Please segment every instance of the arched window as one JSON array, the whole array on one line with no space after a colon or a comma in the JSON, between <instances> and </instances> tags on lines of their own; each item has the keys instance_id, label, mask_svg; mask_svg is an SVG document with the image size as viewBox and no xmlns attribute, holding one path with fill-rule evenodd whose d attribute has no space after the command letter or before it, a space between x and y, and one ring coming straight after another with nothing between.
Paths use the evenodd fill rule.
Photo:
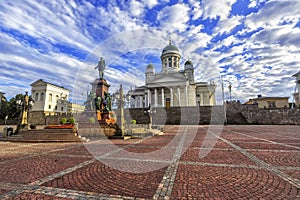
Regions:
<instances>
[{"instance_id":1,"label":"arched window","mask_svg":"<svg viewBox=\"0 0 300 200\"><path fill-rule=\"evenodd\" d=\"M44 93L41 93L40 98L41 101L45 100L44 99Z\"/></svg>"},{"instance_id":2,"label":"arched window","mask_svg":"<svg viewBox=\"0 0 300 200\"><path fill-rule=\"evenodd\" d=\"M59 96L57 94L55 99L56 103L59 99Z\"/></svg>"},{"instance_id":3,"label":"arched window","mask_svg":"<svg viewBox=\"0 0 300 200\"><path fill-rule=\"evenodd\" d=\"M38 91L35 95L35 101L39 101L39 94Z\"/></svg>"},{"instance_id":4,"label":"arched window","mask_svg":"<svg viewBox=\"0 0 300 200\"><path fill-rule=\"evenodd\" d=\"M51 102L52 102L52 94L50 92L48 101Z\"/></svg>"}]
</instances>

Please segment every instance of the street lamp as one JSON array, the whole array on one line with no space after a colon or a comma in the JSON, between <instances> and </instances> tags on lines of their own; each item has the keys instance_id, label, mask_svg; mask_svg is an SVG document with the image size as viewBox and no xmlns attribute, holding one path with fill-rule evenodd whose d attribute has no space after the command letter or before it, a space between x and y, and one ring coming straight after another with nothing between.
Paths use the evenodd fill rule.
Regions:
<instances>
[{"instance_id":1,"label":"street lamp","mask_svg":"<svg viewBox=\"0 0 300 200\"><path fill-rule=\"evenodd\" d=\"M120 90L116 92L112 95L113 97L113 102L116 102L117 104L119 115L119 119L116 121L119 122L119 126L121 130L122 134L122 136L123 138L125 133L125 129L124 122L125 124L124 115L124 105L125 101L124 100L122 84L121 84L119 89Z\"/></svg>"},{"instance_id":2,"label":"street lamp","mask_svg":"<svg viewBox=\"0 0 300 200\"><path fill-rule=\"evenodd\" d=\"M29 111L32 107L34 103L34 101L28 96L28 92L26 90L26 92L22 99L18 99L16 100L17 108L19 108L21 111L21 118L18 124L17 128L16 133L20 133L18 132L21 131L21 129L28 130L28 113Z\"/></svg>"},{"instance_id":3,"label":"street lamp","mask_svg":"<svg viewBox=\"0 0 300 200\"><path fill-rule=\"evenodd\" d=\"M152 128L152 111L150 103L148 107L144 109L144 114L149 118L149 122L148 127L149 125L149 130L153 129Z\"/></svg>"},{"instance_id":4,"label":"street lamp","mask_svg":"<svg viewBox=\"0 0 300 200\"><path fill-rule=\"evenodd\" d=\"M230 99L230 103L232 101L231 94L231 90L232 86L230 82L228 83L230 83L228 87L229 91Z\"/></svg>"}]
</instances>

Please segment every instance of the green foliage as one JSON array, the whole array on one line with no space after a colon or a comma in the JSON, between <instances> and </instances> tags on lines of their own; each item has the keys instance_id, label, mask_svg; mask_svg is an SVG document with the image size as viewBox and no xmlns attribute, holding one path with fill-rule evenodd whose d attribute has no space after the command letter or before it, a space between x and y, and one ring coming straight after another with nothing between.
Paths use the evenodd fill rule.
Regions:
<instances>
[{"instance_id":1,"label":"green foliage","mask_svg":"<svg viewBox=\"0 0 300 200\"><path fill-rule=\"evenodd\" d=\"M17 94L16 96L12 98L8 101L6 97L4 95L1 100L0 118L1 119L5 119L6 116L8 116L8 119L18 119L20 117L21 111L21 110L17 108L16 100L19 99L23 99L24 95L22 94Z\"/></svg>"},{"instance_id":2,"label":"green foliage","mask_svg":"<svg viewBox=\"0 0 300 200\"><path fill-rule=\"evenodd\" d=\"M90 123L95 123L95 118L94 117L90 117L89 120Z\"/></svg>"},{"instance_id":3,"label":"green foliage","mask_svg":"<svg viewBox=\"0 0 300 200\"><path fill-rule=\"evenodd\" d=\"M67 120L66 118L62 118L60 121L60 124L64 124L68 121Z\"/></svg>"},{"instance_id":4,"label":"green foliage","mask_svg":"<svg viewBox=\"0 0 300 200\"><path fill-rule=\"evenodd\" d=\"M136 120L131 120L131 124L135 124L134 125L136 124Z\"/></svg>"},{"instance_id":5,"label":"green foliage","mask_svg":"<svg viewBox=\"0 0 300 200\"><path fill-rule=\"evenodd\" d=\"M72 124L75 124L76 120L73 116L72 118L68 119L68 122Z\"/></svg>"}]
</instances>

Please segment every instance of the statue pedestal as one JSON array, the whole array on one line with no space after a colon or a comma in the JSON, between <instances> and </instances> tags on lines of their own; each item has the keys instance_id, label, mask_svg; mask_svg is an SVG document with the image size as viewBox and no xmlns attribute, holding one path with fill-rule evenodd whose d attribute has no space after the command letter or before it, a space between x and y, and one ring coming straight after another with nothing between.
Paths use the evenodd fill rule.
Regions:
<instances>
[{"instance_id":1,"label":"statue pedestal","mask_svg":"<svg viewBox=\"0 0 300 200\"><path fill-rule=\"evenodd\" d=\"M108 93L109 88L110 86L105 79L96 79L95 81L91 83L92 87L92 91L95 92L97 97L105 98L104 97L104 92Z\"/></svg>"}]
</instances>

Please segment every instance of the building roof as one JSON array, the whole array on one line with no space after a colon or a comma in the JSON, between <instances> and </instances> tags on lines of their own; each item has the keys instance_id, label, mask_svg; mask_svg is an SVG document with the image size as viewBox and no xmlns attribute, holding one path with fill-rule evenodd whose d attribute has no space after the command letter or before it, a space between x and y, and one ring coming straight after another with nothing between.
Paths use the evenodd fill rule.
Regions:
<instances>
[{"instance_id":1,"label":"building roof","mask_svg":"<svg viewBox=\"0 0 300 200\"><path fill-rule=\"evenodd\" d=\"M277 100L284 100L284 99L288 100L290 98L288 97L260 97L256 98L250 99L242 104L247 105L249 105L258 104L258 102L272 100L270 101L274 100L272 101Z\"/></svg>"},{"instance_id":2,"label":"building roof","mask_svg":"<svg viewBox=\"0 0 300 200\"><path fill-rule=\"evenodd\" d=\"M53 86L58 87L62 89L70 91L68 90L70 89L67 89L62 86L58 86L58 85L47 82L42 79L40 79L36 81L31 84L30 85L30 86L34 86L38 84L42 84L40 83L44 84L48 84Z\"/></svg>"},{"instance_id":3,"label":"building roof","mask_svg":"<svg viewBox=\"0 0 300 200\"><path fill-rule=\"evenodd\" d=\"M270 100L274 100L278 99L276 100L285 99L289 99L289 97L259 97L257 98L249 99L249 101L253 100L257 101Z\"/></svg>"},{"instance_id":4,"label":"building roof","mask_svg":"<svg viewBox=\"0 0 300 200\"><path fill-rule=\"evenodd\" d=\"M294 77L298 77L296 76L300 75L300 71L291 76Z\"/></svg>"}]
</instances>

